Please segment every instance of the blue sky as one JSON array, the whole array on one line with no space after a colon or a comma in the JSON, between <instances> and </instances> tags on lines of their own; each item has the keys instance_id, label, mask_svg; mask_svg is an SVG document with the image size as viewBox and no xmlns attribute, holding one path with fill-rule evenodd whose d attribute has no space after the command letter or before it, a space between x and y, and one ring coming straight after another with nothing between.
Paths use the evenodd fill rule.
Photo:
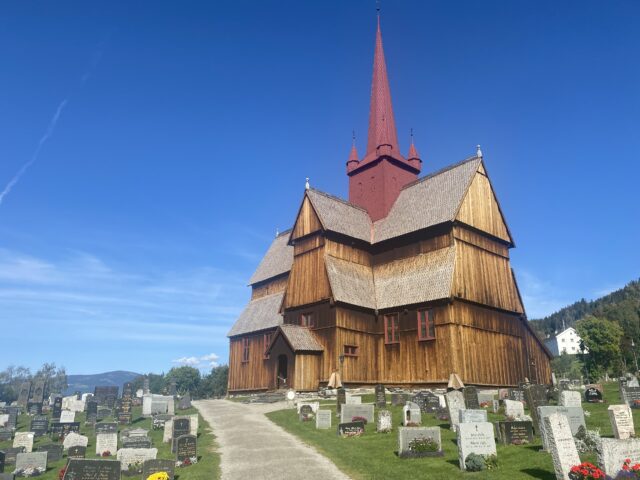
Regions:
<instances>
[{"instance_id":1,"label":"blue sky","mask_svg":"<svg viewBox=\"0 0 640 480\"><path fill-rule=\"evenodd\" d=\"M46 360L65 365L71 374L119 369L160 372L184 362L205 368L228 357L226 333L248 299L247 280L278 229L291 227L308 175L314 187L346 197L345 164L354 128L361 155L365 145L375 28L375 1L273 2L14 2L0 4L0 192L26 164L32 163L0 203L0 369L14 363L36 368ZM638 191L640 127L640 2L600 0L515 2L506 1L384 2L381 20L400 146L406 151L411 127L427 173L466 158L482 143L485 161L517 245L511 256L530 318L540 317L580 298L596 298L640 276Z\"/></svg>"}]
</instances>

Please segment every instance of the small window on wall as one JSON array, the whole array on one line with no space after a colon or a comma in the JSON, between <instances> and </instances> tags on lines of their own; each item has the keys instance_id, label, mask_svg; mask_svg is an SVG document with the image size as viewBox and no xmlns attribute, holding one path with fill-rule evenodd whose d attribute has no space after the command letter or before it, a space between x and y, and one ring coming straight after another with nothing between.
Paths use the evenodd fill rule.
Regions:
<instances>
[{"instance_id":1,"label":"small window on wall","mask_svg":"<svg viewBox=\"0 0 640 480\"><path fill-rule=\"evenodd\" d=\"M398 327L399 317L397 313L395 314L389 314L384 316L385 342L386 344L390 344L399 343Z\"/></svg>"},{"instance_id":2,"label":"small window on wall","mask_svg":"<svg viewBox=\"0 0 640 480\"><path fill-rule=\"evenodd\" d=\"M246 364L249 360L249 338L243 338L242 341L242 348L243 346L242 355L242 362Z\"/></svg>"},{"instance_id":3,"label":"small window on wall","mask_svg":"<svg viewBox=\"0 0 640 480\"><path fill-rule=\"evenodd\" d=\"M435 323L433 318L433 314L432 310L418 310L418 338L420 341L425 340L431 340L435 339Z\"/></svg>"},{"instance_id":4,"label":"small window on wall","mask_svg":"<svg viewBox=\"0 0 640 480\"><path fill-rule=\"evenodd\" d=\"M309 327L313 328L315 325L313 312L305 312L307 313L302 313L300 316L300 323L302 326Z\"/></svg>"},{"instance_id":5,"label":"small window on wall","mask_svg":"<svg viewBox=\"0 0 640 480\"><path fill-rule=\"evenodd\" d=\"M344 355L354 357L358 356L358 346L354 345L344 345Z\"/></svg>"},{"instance_id":6,"label":"small window on wall","mask_svg":"<svg viewBox=\"0 0 640 480\"><path fill-rule=\"evenodd\" d=\"M263 337L263 359L267 360L268 358L269 360L270 356L267 350L271 342L273 336L273 332L269 332L271 333L265 333Z\"/></svg>"}]
</instances>

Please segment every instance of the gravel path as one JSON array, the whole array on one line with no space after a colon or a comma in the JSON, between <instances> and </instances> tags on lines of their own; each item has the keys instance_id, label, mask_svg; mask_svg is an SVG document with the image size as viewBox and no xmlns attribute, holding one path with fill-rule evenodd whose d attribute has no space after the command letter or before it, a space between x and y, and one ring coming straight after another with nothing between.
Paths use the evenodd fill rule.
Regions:
<instances>
[{"instance_id":1,"label":"gravel path","mask_svg":"<svg viewBox=\"0 0 640 480\"><path fill-rule=\"evenodd\" d=\"M221 455L222 480L259 480L263 479L276 480L300 479L311 480L349 480L347 476L338 470L332 462L312 448L267 419L263 414L284 408L285 403L265 404L244 404L223 400L201 400L192 403L213 429Z\"/></svg>"}]
</instances>

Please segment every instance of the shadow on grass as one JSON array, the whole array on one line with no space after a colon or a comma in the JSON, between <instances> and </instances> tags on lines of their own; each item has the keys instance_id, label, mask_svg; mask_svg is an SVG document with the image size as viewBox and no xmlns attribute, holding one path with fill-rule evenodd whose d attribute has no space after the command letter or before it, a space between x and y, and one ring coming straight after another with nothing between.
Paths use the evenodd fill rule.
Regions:
<instances>
[{"instance_id":1,"label":"shadow on grass","mask_svg":"<svg viewBox=\"0 0 640 480\"><path fill-rule=\"evenodd\" d=\"M531 450L535 452L539 452L542 451L543 447L539 445L529 445L524 447L525 448L529 450Z\"/></svg>"},{"instance_id":2,"label":"shadow on grass","mask_svg":"<svg viewBox=\"0 0 640 480\"><path fill-rule=\"evenodd\" d=\"M446 462L453 465L458 468L459 468L459 461L457 460L451 459L453 460L447 460Z\"/></svg>"},{"instance_id":3,"label":"shadow on grass","mask_svg":"<svg viewBox=\"0 0 640 480\"><path fill-rule=\"evenodd\" d=\"M526 474L532 478L543 480L555 480L556 477L554 473L542 469L536 468L525 469L521 470L521 472Z\"/></svg>"}]
</instances>

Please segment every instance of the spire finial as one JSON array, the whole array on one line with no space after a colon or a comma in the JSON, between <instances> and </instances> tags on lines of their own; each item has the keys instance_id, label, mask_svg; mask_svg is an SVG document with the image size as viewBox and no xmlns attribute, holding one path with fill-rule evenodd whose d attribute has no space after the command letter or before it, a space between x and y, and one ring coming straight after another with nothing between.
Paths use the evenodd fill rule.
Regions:
<instances>
[{"instance_id":1,"label":"spire finial","mask_svg":"<svg viewBox=\"0 0 640 480\"><path fill-rule=\"evenodd\" d=\"M276 228L276 237L280 236L279 235L279 228Z\"/></svg>"},{"instance_id":2,"label":"spire finial","mask_svg":"<svg viewBox=\"0 0 640 480\"><path fill-rule=\"evenodd\" d=\"M410 135L411 145L414 145L414 135L413 128L410 128Z\"/></svg>"},{"instance_id":3,"label":"spire finial","mask_svg":"<svg viewBox=\"0 0 640 480\"><path fill-rule=\"evenodd\" d=\"M476 157L481 158L483 158L483 154L481 150L481 146L479 145L477 145Z\"/></svg>"},{"instance_id":4,"label":"spire finial","mask_svg":"<svg viewBox=\"0 0 640 480\"><path fill-rule=\"evenodd\" d=\"M355 130L352 130L352 147L355 147L355 141L356 139Z\"/></svg>"},{"instance_id":5,"label":"spire finial","mask_svg":"<svg viewBox=\"0 0 640 480\"><path fill-rule=\"evenodd\" d=\"M310 177L306 177L305 188L305 190L309 190L310 189L309 178Z\"/></svg>"}]
</instances>

